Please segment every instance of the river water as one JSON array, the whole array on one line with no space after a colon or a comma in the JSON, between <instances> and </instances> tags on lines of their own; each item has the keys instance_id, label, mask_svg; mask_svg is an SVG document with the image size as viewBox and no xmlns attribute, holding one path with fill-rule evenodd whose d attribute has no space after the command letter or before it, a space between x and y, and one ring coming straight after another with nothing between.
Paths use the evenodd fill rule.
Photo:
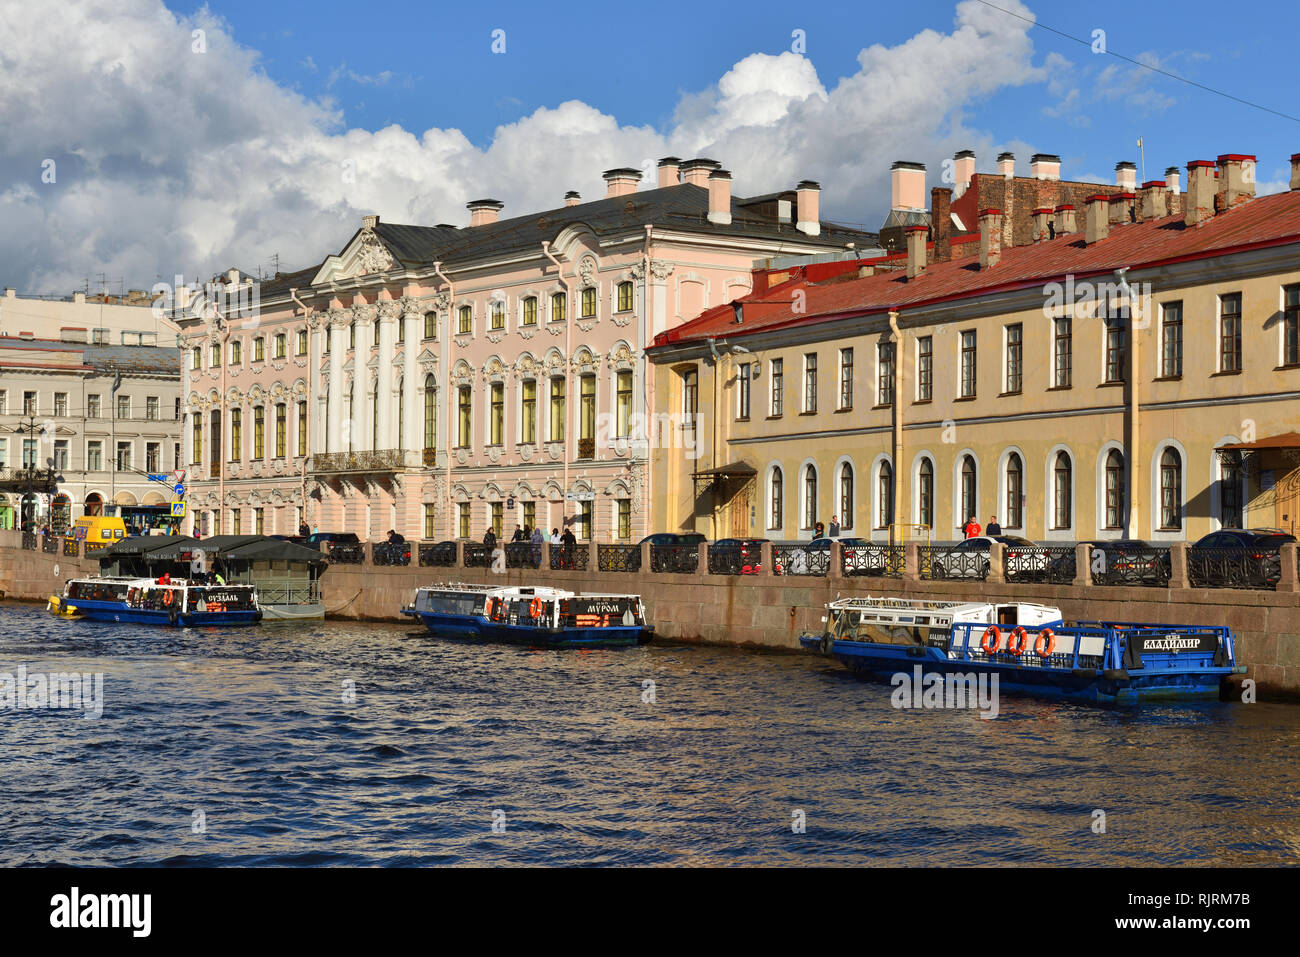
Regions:
<instances>
[{"instance_id":1,"label":"river water","mask_svg":"<svg viewBox=\"0 0 1300 957\"><path fill-rule=\"evenodd\" d=\"M1300 861L1300 707L1265 703L1171 705L1115 710L1002 696L998 718L984 721L975 710L895 710L888 685L863 683L821 657L664 645L615 650L547 651L437 640L413 626L335 622L238 629L183 630L53 620L33 605L0 605L0 671L103 673L103 715L87 719L82 711L29 708L0 711L0 864L131 865L421 865L436 864L633 865L1294 864Z\"/></svg>"}]
</instances>

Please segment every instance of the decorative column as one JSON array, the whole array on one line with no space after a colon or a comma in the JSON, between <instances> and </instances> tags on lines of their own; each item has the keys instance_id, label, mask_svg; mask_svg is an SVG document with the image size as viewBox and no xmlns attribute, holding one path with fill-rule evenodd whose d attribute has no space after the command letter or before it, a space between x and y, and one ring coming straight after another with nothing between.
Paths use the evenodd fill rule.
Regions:
<instances>
[{"instance_id":1,"label":"decorative column","mask_svg":"<svg viewBox=\"0 0 1300 957\"><path fill-rule=\"evenodd\" d=\"M308 372L306 379L308 386L308 392L305 398L308 404L308 455L314 455L325 451L322 435L322 430L319 426L320 361L324 351L324 338L327 328L320 313L313 313L306 318L309 331Z\"/></svg>"},{"instance_id":2,"label":"decorative column","mask_svg":"<svg viewBox=\"0 0 1300 957\"><path fill-rule=\"evenodd\" d=\"M403 375L404 419L398 426L402 435L401 447L406 451L404 464L419 466L422 461L423 439L422 427L423 423L422 378L417 375L417 360L422 339L422 315L419 310L419 303L411 297L404 297L400 302L402 313L402 321L405 325L405 342L403 356Z\"/></svg>"},{"instance_id":3,"label":"decorative column","mask_svg":"<svg viewBox=\"0 0 1300 957\"><path fill-rule=\"evenodd\" d=\"M343 367L347 344L347 330L350 319L350 311L333 307L329 312L328 320L330 340L330 362L327 405L327 420L324 424L324 449L330 453L343 451L342 437Z\"/></svg>"},{"instance_id":4,"label":"decorative column","mask_svg":"<svg viewBox=\"0 0 1300 957\"><path fill-rule=\"evenodd\" d=\"M372 340L371 325L377 312L375 305L359 304L352 307L356 330L353 357L354 370L353 379L353 446L358 452L375 448L372 430L372 410L370 406L370 374L368 364L368 357Z\"/></svg>"},{"instance_id":5,"label":"decorative column","mask_svg":"<svg viewBox=\"0 0 1300 957\"><path fill-rule=\"evenodd\" d=\"M389 300L378 303L379 342L378 397L378 434L374 438L374 449L379 450L397 449L398 444L393 424L394 389L393 372L393 361L395 357L395 326L399 319L401 307L397 301Z\"/></svg>"}]
</instances>

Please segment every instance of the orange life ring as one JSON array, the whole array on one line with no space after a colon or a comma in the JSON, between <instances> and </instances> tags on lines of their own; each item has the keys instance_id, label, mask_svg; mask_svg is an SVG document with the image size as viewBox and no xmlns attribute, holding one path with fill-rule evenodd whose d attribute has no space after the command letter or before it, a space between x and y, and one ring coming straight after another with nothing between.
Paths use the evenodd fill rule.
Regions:
<instances>
[{"instance_id":1,"label":"orange life ring","mask_svg":"<svg viewBox=\"0 0 1300 957\"><path fill-rule=\"evenodd\" d=\"M995 625L990 625L985 631L981 640L981 649L987 654L992 655L996 652L1001 639L1001 633L999 628Z\"/></svg>"},{"instance_id":2,"label":"orange life ring","mask_svg":"<svg viewBox=\"0 0 1300 957\"><path fill-rule=\"evenodd\" d=\"M1026 630L1021 626L1017 626L1009 635L1006 649L1008 653L1018 656L1024 653L1029 643L1029 639Z\"/></svg>"},{"instance_id":3,"label":"orange life ring","mask_svg":"<svg viewBox=\"0 0 1300 957\"><path fill-rule=\"evenodd\" d=\"M538 598L534 598L530 603L529 609L530 617L534 619L540 617L542 609L542 601Z\"/></svg>"},{"instance_id":4,"label":"orange life ring","mask_svg":"<svg viewBox=\"0 0 1300 957\"><path fill-rule=\"evenodd\" d=\"M170 588L164 591L162 602L165 607L170 607L173 603L174 599L173 592Z\"/></svg>"},{"instance_id":5,"label":"orange life ring","mask_svg":"<svg viewBox=\"0 0 1300 957\"><path fill-rule=\"evenodd\" d=\"M1038 634L1035 644L1035 652L1041 658L1045 658L1051 655L1055 646L1055 639L1054 632L1049 628L1044 628Z\"/></svg>"},{"instance_id":6,"label":"orange life ring","mask_svg":"<svg viewBox=\"0 0 1300 957\"><path fill-rule=\"evenodd\" d=\"M487 599L485 610L486 617L490 620L494 620L496 616L496 606L497 600L494 596Z\"/></svg>"}]
</instances>

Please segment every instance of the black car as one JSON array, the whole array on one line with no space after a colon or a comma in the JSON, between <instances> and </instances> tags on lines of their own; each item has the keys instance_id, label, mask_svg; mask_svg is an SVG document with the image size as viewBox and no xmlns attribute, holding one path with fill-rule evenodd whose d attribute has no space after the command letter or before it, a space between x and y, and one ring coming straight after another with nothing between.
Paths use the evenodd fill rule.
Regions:
<instances>
[{"instance_id":1,"label":"black car","mask_svg":"<svg viewBox=\"0 0 1300 957\"><path fill-rule=\"evenodd\" d=\"M694 574L698 567L698 553L696 549L679 546L696 546L707 541L707 537L699 533L675 533L665 532L651 534L642 539L639 544L649 543L652 547L651 552L651 572L660 572ZM670 548L663 548L659 546L678 546Z\"/></svg>"},{"instance_id":2,"label":"black car","mask_svg":"<svg viewBox=\"0 0 1300 957\"><path fill-rule=\"evenodd\" d=\"M393 539L377 543L373 546L373 561L375 565L409 565L411 560L411 546L400 534Z\"/></svg>"},{"instance_id":3,"label":"black car","mask_svg":"<svg viewBox=\"0 0 1300 957\"><path fill-rule=\"evenodd\" d=\"M1280 546L1298 541L1295 536L1280 529L1264 528L1260 529L1224 529L1208 534L1191 545L1188 550L1188 573L1190 584L1196 587L1275 587L1281 576Z\"/></svg>"},{"instance_id":4,"label":"black car","mask_svg":"<svg viewBox=\"0 0 1300 957\"><path fill-rule=\"evenodd\" d=\"M758 574L761 570L761 545L770 540L765 538L728 538L718 540L709 548L709 573L714 574L732 575L749 574Z\"/></svg>"},{"instance_id":5,"label":"black car","mask_svg":"<svg viewBox=\"0 0 1300 957\"><path fill-rule=\"evenodd\" d=\"M1113 539L1079 542L1091 546L1091 575L1093 583L1110 585L1127 584L1165 587L1169 583L1171 571L1169 552L1141 539Z\"/></svg>"},{"instance_id":6,"label":"black car","mask_svg":"<svg viewBox=\"0 0 1300 957\"><path fill-rule=\"evenodd\" d=\"M360 541L355 533L341 532L314 532L302 544L322 552L334 562L357 564L363 561L364 550Z\"/></svg>"}]
</instances>

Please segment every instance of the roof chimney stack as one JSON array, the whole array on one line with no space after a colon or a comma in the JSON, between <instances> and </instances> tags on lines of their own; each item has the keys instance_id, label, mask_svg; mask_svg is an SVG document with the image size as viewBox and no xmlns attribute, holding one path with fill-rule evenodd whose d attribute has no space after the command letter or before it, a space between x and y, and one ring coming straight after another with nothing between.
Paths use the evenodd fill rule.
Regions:
<instances>
[{"instance_id":1,"label":"roof chimney stack","mask_svg":"<svg viewBox=\"0 0 1300 957\"><path fill-rule=\"evenodd\" d=\"M919 224L905 227L907 258L906 274L909 280L919 277L924 271L926 267L926 260L928 227Z\"/></svg>"},{"instance_id":2,"label":"roof chimney stack","mask_svg":"<svg viewBox=\"0 0 1300 957\"><path fill-rule=\"evenodd\" d=\"M1160 218L1168 215L1167 190L1166 180L1155 180L1144 183L1140 193L1140 220L1145 221Z\"/></svg>"},{"instance_id":3,"label":"roof chimney stack","mask_svg":"<svg viewBox=\"0 0 1300 957\"><path fill-rule=\"evenodd\" d=\"M505 204L493 199L481 199L469 202L467 206L471 214L470 226L473 227L495 223L499 220L499 213Z\"/></svg>"},{"instance_id":4,"label":"roof chimney stack","mask_svg":"<svg viewBox=\"0 0 1300 957\"><path fill-rule=\"evenodd\" d=\"M1291 155L1291 172L1290 189L1293 191L1300 190L1300 153L1296 153Z\"/></svg>"},{"instance_id":5,"label":"roof chimney stack","mask_svg":"<svg viewBox=\"0 0 1300 957\"><path fill-rule=\"evenodd\" d=\"M1007 179L1013 178L1015 174L1015 158L1013 153L1009 152L1002 152L997 159L997 170L1000 175Z\"/></svg>"},{"instance_id":6,"label":"roof chimney stack","mask_svg":"<svg viewBox=\"0 0 1300 957\"><path fill-rule=\"evenodd\" d=\"M657 165L657 187L662 188L680 185L680 158L673 156L660 158Z\"/></svg>"},{"instance_id":7,"label":"roof chimney stack","mask_svg":"<svg viewBox=\"0 0 1300 957\"><path fill-rule=\"evenodd\" d=\"M931 192L931 226L934 246L933 257L936 263L949 261L951 257L951 246L950 239L952 231L951 209L952 189L948 187L932 187Z\"/></svg>"},{"instance_id":8,"label":"roof chimney stack","mask_svg":"<svg viewBox=\"0 0 1300 957\"><path fill-rule=\"evenodd\" d=\"M682 182L707 189L709 174L714 170L721 168L721 163L705 158L697 158L685 162L681 167Z\"/></svg>"},{"instance_id":9,"label":"roof chimney stack","mask_svg":"<svg viewBox=\"0 0 1300 957\"><path fill-rule=\"evenodd\" d=\"M980 212L979 221L980 245L979 256L981 269L987 269L997 265L1000 258L1002 239L1002 213L1000 209L988 208Z\"/></svg>"},{"instance_id":10,"label":"roof chimney stack","mask_svg":"<svg viewBox=\"0 0 1300 957\"><path fill-rule=\"evenodd\" d=\"M895 161L891 167L891 210L923 210L925 206L924 199L926 166L922 163L905 161Z\"/></svg>"},{"instance_id":11,"label":"roof chimney stack","mask_svg":"<svg viewBox=\"0 0 1300 957\"><path fill-rule=\"evenodd\" d=\"M1049 221L1053 212L1051 207L1041 207L1033 210L1033 221L1032 242L1037 243L1043 242L1054 237L1050 234Z\"/></svg>"},{"instance_id":12,"label":"roof chimney stack","mask_svg":"<svg viewBox=\"0 0 1300 957\"><path fill-rule=\"evenodd\" d=\"M728 225L732 222L731 203L731 184L732 176L729 171L719 169L712 172L708 178L709 204L707 218L709 222L719 225Z\"/></svg>"},{"instance_id":13,"label":"roof chimney stack","mask_svg":"<svg viewBox=\"0 0 1300 957\"><path fill-rule=\"evenodd\" d=\"M1038 153L1031 156L1031 176L1037 180L1060 181L1060 167L1061 161L1059 155Z\"/></svg>"},{"instance_id":14,"label":"roof chimney stack","mask_svg":"<svg viewBox=\"0 0 1300 957\"><path fill-rule=\"evenodd\" d=\"M796 185L796 197L797 212L796 229L806 234L815 236L820 234L819 201L820 186L816 181L805 180Z\"/></svg>"},{"instance_id":15,"label":"roof chimney stack","mask_svg":"<svg viewBox=\"0 0 1300 957\"><path fill-rule=\"evenodd\" d=\"M1170 195L1179 195L1181 191L1181 186L1180 182L1181 170L1177 167L1168 167L1165 172L1165 183Z\"/></svg>"},{"instance_id":16,"label":"roof chimney stack","mask_svg":"<svg viewBox=\"0 0 1300 957\"><path fill-rule=\"evenodd\" d=\"M1136 194L1132 192L1120 192L1109 195L1109 224L1123 224L1135 221L1135 206Z\"/></svg>"},{"instance_id":17,"label":"roof chimney stack","mask_svg":"<svg viewBox=\"0 0 1300 957\"><path fill-rule=\"evenodd\" d=\"M959 198L969 186L975 171L975 153L970 150L962 150L955 154L953 160L954 185L953 190L953 198Z\"/></svg>"},{"instance_id":18,"label":"roof chimney stack","mask_svg":"<svg viewBox=\"0 0 1300 957\"><path fill-rule=\"evenodd\" d=\"M579 191L567 191L564 198L564 206L569 207L580 205L581 197Z\"/></svg>"},{"instance_id":19,"label":"roof chimney stack","mask_svg":"<svg viewBox=\"0 0 1300 957\"><path fill-rule=\"evenodd\" d=\"M1076 211L1074 206L1070 204L1062 204L1055 207L1055 230L1057 236L1074 234L1077 230L1076 221Z\"/></svg>"},{"instance_id":20,"label":"roof chimney stack","mask_svg":"<svg viewBox=\"0 0 1300 957\"><path fill-rule=\"evenodd\" d=\"M1196 226L1213 217L1216 188L1216 175L1213 162L1208 161L1191 161L1187 164L1188 174L1188 186L1185 204L1185 225L1189 227Z\"/></svg>"},{"instance_id":21,"label":"roof chimney stack","mask_svg":"<svg viewBox=\"0 0 1300 957\"><path fill-rule=\"evenodd\" d=\"M1120 161L1115 167L1116 185L1126 192L1131 192L1136 189L1137 175L1137 165L1130 161Z\"/></svg>"},{"instance_id":22,"label":"roof chimney stack","mask_svg":"<svg viewBox=\"0 0 1300 957\"><path fill-rule=\"evenodd\" d=\"M1239 154L1224 154L1217 157L1219 179L1218 190L1223 197L1220 206L1221 211L1250 200L1255 197L1256 159L1255 155Z\"/></svg>"},{"instance_id":23,"label":"roof chimney stack","mask_svg":"<svg viewBox=\"0 0 1300 957\"><path fill-rule=\"evenodd\" d=\"M619 168L605 171L602 175L607 184L607 191L606 198L618 197L635 193L642 175L640 171L632 168Z\"/></svg>"},{"instance_id":24,"label":"roof chimney stack","mask_svg":"<svg viewBox=\"0 0 1300 957\"><path fill-rule=\"evenodd\" d=\"M1085 236L1086 244L1091 245L1107 237L1109 227L1108 208L1110 196L1106 194L1097 194L1089 197L1087 201L1088 205L1086 213Z\"/></svg>"}]
</instances>

